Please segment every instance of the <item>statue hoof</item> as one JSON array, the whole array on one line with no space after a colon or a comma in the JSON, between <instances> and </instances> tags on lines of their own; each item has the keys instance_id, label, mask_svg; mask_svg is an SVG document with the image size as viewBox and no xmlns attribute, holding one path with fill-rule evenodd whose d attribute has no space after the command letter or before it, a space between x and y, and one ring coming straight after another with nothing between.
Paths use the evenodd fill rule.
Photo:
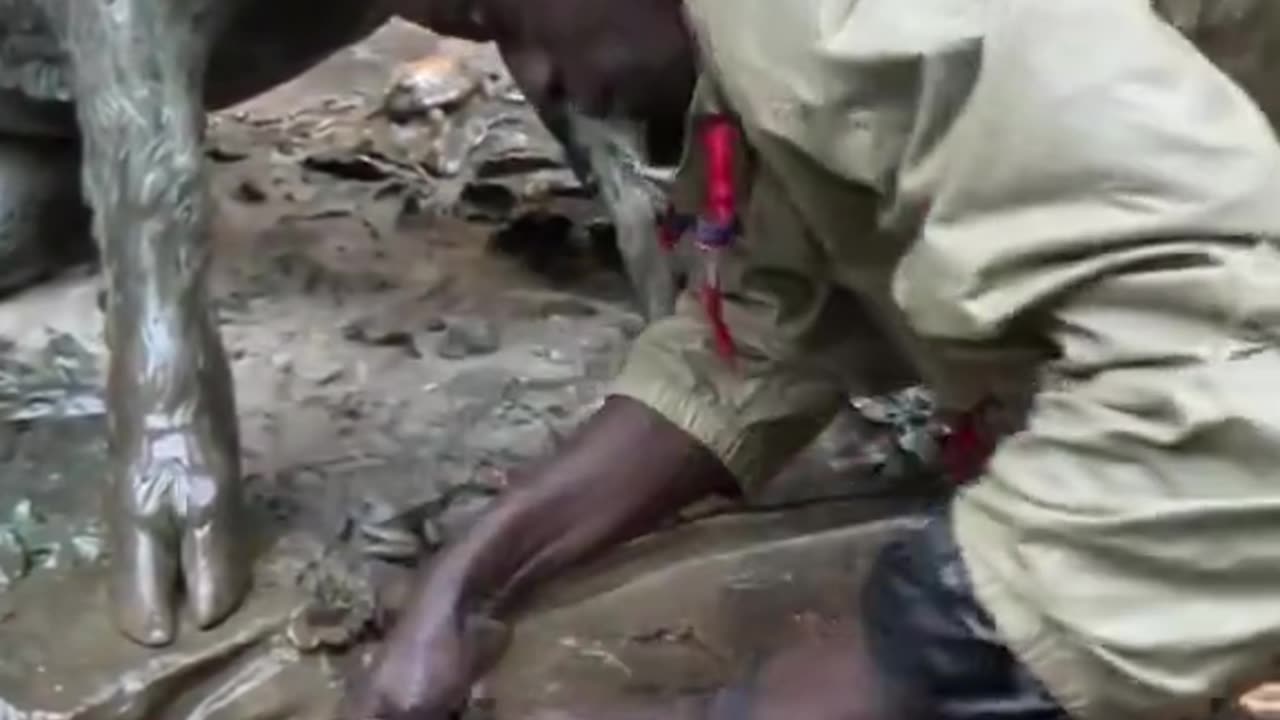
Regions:
<instances>
[{"instance_id":1,"label":"statue hoof","mask_svg":"<svg viewBox=\"0 0 1280 720\"><path fill-rule=\"evenodd\" d=\"M116 528L111 582L111 599L116 624L120 631L135 642L148 647L158 647L170 644L175 636L175 617L174 598L177 585L178 566L170 538L164 536L156 529L136 525L126 528Z\"/></svg>"},{"instance_id":2,"label":"statue hoof","mask_svg":"<svg viewBox=\"0 0 1280 720\"><path fill-rule=\"evenodd\" d=\"M238 524L243 517L238 464L233 435L212 431L204 423L188 424L154 416L141 419L144 433L131 458L121 458L116 475L112 526L114 535L113 606L121 632L141 644L153 647L171 642L175 634L175 609L183 598L193 623L201 629L210 629L228 618L242 603L250 583L252 562Z\"/></svg>"},{"instance_id":3,"label":"statue hoof","mask_svg":"<svg viewBox=\"0 0 1280 720\"><path fill-rule=\"evenodd\" d=\"M182 563L188 608L197 627L203 630L211 629L224 621L239 608L248 592L251 581L251 563L242 547L241 535L232 525L236 514L223 513L205 524L187 529L184 535L182 547Z\"/></svg>"}]
</instances>

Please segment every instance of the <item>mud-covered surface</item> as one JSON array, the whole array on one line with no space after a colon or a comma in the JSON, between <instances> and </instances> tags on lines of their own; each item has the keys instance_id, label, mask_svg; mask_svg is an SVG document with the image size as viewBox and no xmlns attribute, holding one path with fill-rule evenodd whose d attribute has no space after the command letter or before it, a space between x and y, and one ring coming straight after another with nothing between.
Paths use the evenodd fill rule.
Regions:
<instances>
[{"instance_id":1,"label":"mud-covered surface","mask_svg":"<svg viewBox=\"0 0 1280 720\"><path fill-rule=\"evenodd\" d=\"M107 623L100 500L105 468L100 284L88 267L0 304L0 648L0 719L331 718L344 679L363 661L415 558L456 537L508 482L507 471L551 450L600 400L630 341L643 327L599 208L564 166L560 151L511 89L489 50L440 40L395 23L290 85L213 118L209 150L219 214L216 235L218 309L236 377L257 566L251 600L228 624L205 634L185 626L174 648L144 651L118 636ZM910 459L932 451L923 398L853 412L778 484L772 499L790 510L700 507L690 515L712 516L648 541L547 598L539 621L527 623L477 711L505 717L545 700L618 691L668 692L729 677L736 660L778 640L741 630L761 626L761 618L841 607L869 551L852 525L899 511L915 501L831 502L832 496L885 494L886 482L912 488ZM449 68L450 83L430 88L433 112L387 91L402 62L427 57ZM654 605L649 587L690 587L688 597ZM865 443L876 424L900 428Z\"/></svg>"}]
</instances>

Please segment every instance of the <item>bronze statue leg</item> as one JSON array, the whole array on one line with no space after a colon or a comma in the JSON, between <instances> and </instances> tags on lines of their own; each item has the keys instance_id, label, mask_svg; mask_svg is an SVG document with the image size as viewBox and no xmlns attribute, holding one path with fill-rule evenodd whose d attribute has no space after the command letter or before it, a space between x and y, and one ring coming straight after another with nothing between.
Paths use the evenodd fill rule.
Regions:
<instances>
[{"instance_id":1,"label":"bronze statue leg","mask_svg":"<svg viewBox=\"0 0 1280 720\"><path fill-rule=\"evenodd\" d=\"M111 449L108 509L112 530L113 604L121 631L143 644L160 645L173 639L177 591L183 585L194 622L203 628L217 624L236 608L248 588L250 563L235 525L241 506L237 427L231 377L207 293L210 206L200 145L205 125L202 98L209 43L234 3L201 0L49 0L51 18L72 58L78 120L83 140L83 187L94 213L93 230L101 250L107 282L106 335L111 356L107 386Z\"/></svg>"}]
</instances>

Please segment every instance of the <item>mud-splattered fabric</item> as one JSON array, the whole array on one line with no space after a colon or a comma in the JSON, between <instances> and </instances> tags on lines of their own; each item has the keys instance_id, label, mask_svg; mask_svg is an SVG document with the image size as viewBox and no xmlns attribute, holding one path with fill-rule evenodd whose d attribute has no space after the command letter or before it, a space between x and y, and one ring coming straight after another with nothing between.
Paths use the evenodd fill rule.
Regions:
<instances>
[{"instance_id":1,"label":"mud-splattered fabric","mask_svg":"<svg viewBox=\"0 0 1280 720\"><path fill-rule=\"evenodd\" d=\"M720 455L748 490L764 486L789 455L811 439L846 394L886 390L922 376L945 410L965 410L987 397L1000 399L1008 435L976 485L962 492L953 509L957 538L978 595L1011 648L1074 716L1088 719L1205 717L1215 701L1273 673L1280 648L1280 485L1280 356L1276 343L1280 314L1280 149L1262 107L1272 108L1274 12L1266 3L1120 0L688 0L690 21L705 56L702 94L736 114L745 135L738 168L745 236L729 260L727 316L742 355L734 368L714 356L700 309L692 301L642 335L616 388L667 415ZM700 180L697 152L687 158L680 202L695 211Z\"/></svg>"}]
</instances>

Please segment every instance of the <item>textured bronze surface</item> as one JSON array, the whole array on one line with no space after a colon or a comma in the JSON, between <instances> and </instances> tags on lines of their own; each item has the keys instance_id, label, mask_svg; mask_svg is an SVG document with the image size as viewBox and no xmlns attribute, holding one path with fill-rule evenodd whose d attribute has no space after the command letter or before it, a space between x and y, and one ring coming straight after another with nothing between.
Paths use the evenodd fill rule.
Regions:
<instances>
[{"instance_id":1,"label":"textured bronze surface","mask_svg":"<svg viewBox=\"0 0 1280 720\"><path fill-rule=\"evenodd\" d=\"M224 106L294 77L338 48L370 32L391 15L390 3L284 1L262 5L231 0L15 1L0 3L0 83L12 96L0 116L0 130L63 139L64 155L81 146L83 194L93 212L93 230L107 278L106 333L111 356L107 391L111 448L106 509L111 530L113 607L120 630L143 645L164 645L174 639L179 598L184 597L195 624L205 629L225 619L242 601L250 583L250 559L243 544L239 449L232 379L207 294L209 206L202 151L206 105ZM40 269L22 257L53 242L50 234L83 234L86 228L25 221L19 213L1 243L11 270ZM37 203L22 193L8 193L12 207L38 208L46 198L65 209L77 210L80 199L16 164L13 183L40 196ZM58 108L74 97L75 116ZM28 280L32 272L22 272L14 283Z\"/></svg>"}]
</instances>

